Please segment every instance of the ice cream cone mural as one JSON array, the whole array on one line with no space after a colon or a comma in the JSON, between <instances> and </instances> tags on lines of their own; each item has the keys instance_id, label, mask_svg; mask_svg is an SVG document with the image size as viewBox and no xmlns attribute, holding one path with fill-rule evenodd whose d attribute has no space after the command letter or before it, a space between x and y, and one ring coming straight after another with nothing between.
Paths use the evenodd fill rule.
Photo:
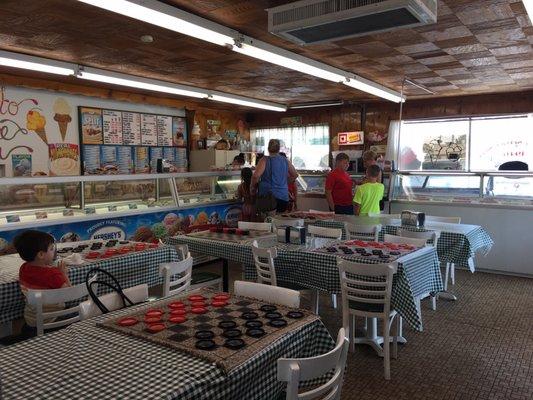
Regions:
<instances>
[{"instance_id":1,"label":"ice cream cone mural","mask_svg":"<svg viewBox=\"0 0 533 400\"><path fill-rule=\"evenodd\" d=\"M64 143L67 132L68 125L72 120L71 116L72 108L64 98L59 98L55 101L53 109L55 114L53 119L58 123L61 135L62 140Z\"/></svg>"},{"instance_id":2,"label":"ice cream cone mural","mask_svg":"<svg viewBox=\"0 0 533 400\"><path fill-rule=\"evenodd\" d=\"M26 120L27 120L26 125L27 129L35 132L42 139L45 144L48 144L46 133L45 129L46 121L45 117L41 114L40 109L32 109L27 113Z\"/></svg>"}]
</instances>

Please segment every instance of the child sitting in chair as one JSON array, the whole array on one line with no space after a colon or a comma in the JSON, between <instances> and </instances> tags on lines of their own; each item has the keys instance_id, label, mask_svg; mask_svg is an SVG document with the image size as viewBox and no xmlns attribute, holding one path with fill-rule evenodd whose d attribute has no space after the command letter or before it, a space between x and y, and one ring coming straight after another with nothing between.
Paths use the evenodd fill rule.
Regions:
<instances>
[{"instance_id":1,"label":"child sitting in chair","mask_svg":"<svg viewBox=\"0 0 533 400\"><path fill-rule=\"evenodd\" d=\"M21 267L19 271L19 283L24 296L28 289L55 289L72 286L68 276L68 268L67 264L61 261L54 267L54 261L56 257L56 249L54 237L47 233L35 230L26 230L14 238L14 245L20 256L25 262ZM36 319L35 310L30 305L26 304L24 312L24 316L26 323L29 327L35 327L36 323ZM55 305L47 305L43 307L43 311L48 312L60 310L64 308L64 304L59 304Z\"/></svg>"}]
</instances>

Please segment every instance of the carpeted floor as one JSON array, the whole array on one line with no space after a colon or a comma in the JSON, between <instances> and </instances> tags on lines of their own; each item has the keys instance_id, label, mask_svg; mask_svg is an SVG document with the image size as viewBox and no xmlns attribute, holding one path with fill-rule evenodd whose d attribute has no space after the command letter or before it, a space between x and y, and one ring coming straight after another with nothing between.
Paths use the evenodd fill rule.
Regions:
<instances>
[{"instance_id":1,"label":"carpeted floor","mask_svg":"<svg viewBox=\"0 0 533 400\"><path fill-rule=\"evenodd\" d=\"M431 310L429 300L425 300L422 306L424 331L419 333L405 326L404 335L408 342L400 346L397 359L391 361L391 381L385 381L383 377L383 361L367 346L356 346L356 352L349 354L342 395L342 399L373 400L445 400L533 400L533 279L482 273L472 274L466 271L457 271L456 284L452 289L459 299L454 302L439 300L436 311ZM333 310L329 296L323 296L320 300L322 319L334 338L342 322L341 309ZM233 266L231 276L232 280L240 279L239 266ZM303 306L307 306L309 299L304 298Z\"/></svg>"}]
</instances>

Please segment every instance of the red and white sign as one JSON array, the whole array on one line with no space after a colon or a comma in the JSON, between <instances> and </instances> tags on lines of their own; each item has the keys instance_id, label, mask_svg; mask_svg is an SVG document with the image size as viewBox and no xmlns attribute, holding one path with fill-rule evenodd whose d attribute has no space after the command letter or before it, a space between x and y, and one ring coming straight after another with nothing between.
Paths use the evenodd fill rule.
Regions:
<instances>
[{"instance_id":1,"label":"red and white sign","mask_svg":"<svg viewBox=\"0 0 533 400\"><path fill-rule=\"evenodd\" d=\"M355 131L353 132L342 132L338 134L338 144L341 145L360 145L364 143L364 132L362 131Z\"/></svg>"}]
</instances>

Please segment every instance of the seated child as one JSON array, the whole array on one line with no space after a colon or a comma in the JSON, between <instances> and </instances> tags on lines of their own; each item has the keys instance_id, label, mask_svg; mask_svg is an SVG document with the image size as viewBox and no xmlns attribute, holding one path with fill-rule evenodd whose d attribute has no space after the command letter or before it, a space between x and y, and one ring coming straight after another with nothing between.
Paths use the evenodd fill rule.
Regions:
<instances>
[{"instance_id":1,"label":"seated child","mask_svg":"<svg viewBox=\"0 0 533 400\"><path fill-rule=\"evenodd\" d=\"M55 239L49 234L44 232L33 230L26 230L14 238L14 245L20 256L25 262L21 267L19 271L19 284L24 295L26 295L28 289L55 289L72 286L71 285L68 275L68 266L63 262L59 262L57 267L53 265L56 254ZM34 328L36 324L36 318L35 311L32 306L26 304L24 312L24 317L27 325ZM48 312L60 310L64 308L64 304L43 306L43 311ZM48 320L45 322L52 322Z\"/></svg>"},{"instance_id":2,"label":"seated child","mask_svg":"<svg viewBox=\"0 0 533 400\"><path fill-rule=\"evenodd\" d=\"M368 167L366 177L366 182L357 187L355 195L353 199L355 215L367 215L370 213L380 213L380 200L382 200L384 193L384 184L377 182L380 178L381 170L378 165L372 165Z\"/></svg>"}]
</instances>

